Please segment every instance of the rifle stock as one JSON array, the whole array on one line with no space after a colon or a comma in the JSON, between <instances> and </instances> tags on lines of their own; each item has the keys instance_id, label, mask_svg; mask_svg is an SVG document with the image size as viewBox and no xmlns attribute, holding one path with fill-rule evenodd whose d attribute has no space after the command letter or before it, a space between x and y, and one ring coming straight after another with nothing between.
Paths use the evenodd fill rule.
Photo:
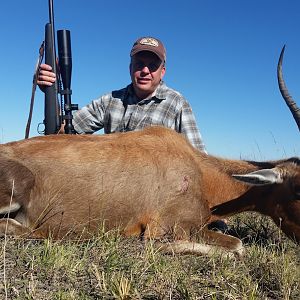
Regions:
<instances>
[{"instance_id":1,"label":"rifle stock","mask_svg":"<svg viewBox=\"0 0 300 300\"><path fill-rule=\"evenodd\" d=\"M45 87L45 106L44 115L45 135L54 134L58 132L61 126L58 97L58 84L56 79L54 85ZM45 27L45 63L51 66L54 73L57 74L56 67L55 42L54 41L53 24L47 23Z\"/></svg>"}]
</instances>

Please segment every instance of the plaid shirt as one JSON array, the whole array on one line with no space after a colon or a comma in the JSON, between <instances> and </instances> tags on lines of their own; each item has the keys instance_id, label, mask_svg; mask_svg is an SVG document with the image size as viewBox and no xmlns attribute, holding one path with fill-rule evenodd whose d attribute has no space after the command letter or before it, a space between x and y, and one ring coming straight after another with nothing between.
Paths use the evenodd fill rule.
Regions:
<instances>
[{"instance_id":1,"label":"plaid shirt","mask_svg":"<svg viewBox=\"0 0 300 300\"><path fill-rule=\"evenodd\" d=\"M105 95L93 101L88 105L73 114L74 116L73 123L75 130L79 133L92 133L103 128L105 133L123 132L127 131L140 130L148 126L157 125L173 129L180 133L183 133L194 147L206 153L205 147L202 141L200 133L197 127L194 115L189 104L181 94L174 90L166 86L162 81L151 98L140 100L136 97L131 84L124 88Z\"/></svg>"}]
</instances>

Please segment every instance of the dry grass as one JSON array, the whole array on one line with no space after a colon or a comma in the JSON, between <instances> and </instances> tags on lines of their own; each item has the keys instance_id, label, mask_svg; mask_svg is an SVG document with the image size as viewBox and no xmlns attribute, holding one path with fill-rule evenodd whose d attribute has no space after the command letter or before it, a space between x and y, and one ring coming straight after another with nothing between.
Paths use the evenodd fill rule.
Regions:
<instances>
[{"instance_id":1,"label":"dry grass","mask_svg":"<svg viewBox=\"0 0 300 300\"><path fill-rule=\"evenodd\" d=\"M5 259L2 263L1 269L6 273L1 272L0 285L0 298L5 300L5 288L7 292L7 299L49 299L53 300L58 299L64 300L71 299L117 299L300 299L300 255L298 246L285 238L269 219L248 213L231 220L231 233L240 236L246 244L246 255L242 261L217 256L213 257L178 256L164 255L158 252L151 242L143 244L137 239L122 238L117 232L100 233L94 239L84 242L54 241L50 239L42 241L27 241L10 238L0 241Z\"/></svg>"}]
</instances>

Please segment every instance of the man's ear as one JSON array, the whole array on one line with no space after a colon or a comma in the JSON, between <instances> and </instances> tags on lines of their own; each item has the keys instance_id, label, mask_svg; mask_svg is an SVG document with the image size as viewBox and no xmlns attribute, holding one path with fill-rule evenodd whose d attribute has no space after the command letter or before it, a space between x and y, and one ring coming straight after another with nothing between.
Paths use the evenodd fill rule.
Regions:
<instances>
[{"instance_id":1,"label":"man's ear","mask_svg":"<svg viewBox=\"0 0 300 300\"><path fill-rule=\"evenodd\" d=\"M164 65L161 72L161 78L162 80L166 72L166 69L165 65Z\"/></svg>"}]
</instances>

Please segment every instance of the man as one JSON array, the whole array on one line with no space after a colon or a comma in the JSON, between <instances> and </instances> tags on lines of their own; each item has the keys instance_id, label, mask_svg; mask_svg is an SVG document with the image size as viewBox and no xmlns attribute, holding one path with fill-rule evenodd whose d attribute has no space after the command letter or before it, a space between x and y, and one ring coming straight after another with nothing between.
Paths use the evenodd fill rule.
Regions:
<instances>
[{"instance_id":1,"label":"man","mask_svg":"<svg viewBox=\"0 0 300 300\"><path fill-rule=\"evenodd\" d=\"M197 127L194 115L189 104L183 96L178 92L166 86L163 80L166 70L166 51L164 46L160 40L152 37L142 37L135 42L130 53L131 60L130 65L131 84L121 90L117 90L102 96L81 109L73 113L73 124L77 133L92 133L103 128L105 133L122 132L136 130L140 130L148 126L157 125L167 127L185 135L188 140L193 146L201 151L206 153L205 147L202 141L200 133ZM51 86L55 80L55 75L49 65L42 64L38 79L38 84L42 91L44 86Z\"/></svg>"}]
</instances>

